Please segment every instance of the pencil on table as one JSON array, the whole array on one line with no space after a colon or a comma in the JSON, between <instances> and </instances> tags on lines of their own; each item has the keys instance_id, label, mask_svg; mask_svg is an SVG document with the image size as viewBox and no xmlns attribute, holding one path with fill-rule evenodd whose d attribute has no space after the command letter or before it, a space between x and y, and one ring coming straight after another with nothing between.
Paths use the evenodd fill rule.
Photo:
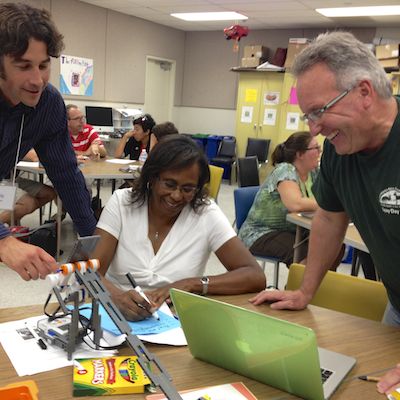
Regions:
<instances>
[{"instance_id":1,"label":"pencil on table","mask_svg":"<svg viewBox=\"0 0 400 400\"><path fill-rule=\"evenodd\" d=\"M365 375L361 376L358 377L358 378L365 381L374 382L379 382L380 378L380 377L371 376Z\"/></svg>"}]
</instances>

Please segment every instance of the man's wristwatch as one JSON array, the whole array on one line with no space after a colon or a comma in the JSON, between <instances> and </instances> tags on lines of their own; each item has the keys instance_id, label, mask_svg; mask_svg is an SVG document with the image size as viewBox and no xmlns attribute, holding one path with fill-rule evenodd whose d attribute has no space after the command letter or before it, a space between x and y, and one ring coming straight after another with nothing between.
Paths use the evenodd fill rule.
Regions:
<instances>
[{"instance_id":1,"label":"man's wristwatch","mask_svg":"<svg viewBox=\"0 0 400 400\"><path fill-rule=\"evenodd\" d=\"M200 294L205 295L208 293L209 278L207 276L203 276L201 279L202 287L202 293Z\"/></svg>"}]
</instances>

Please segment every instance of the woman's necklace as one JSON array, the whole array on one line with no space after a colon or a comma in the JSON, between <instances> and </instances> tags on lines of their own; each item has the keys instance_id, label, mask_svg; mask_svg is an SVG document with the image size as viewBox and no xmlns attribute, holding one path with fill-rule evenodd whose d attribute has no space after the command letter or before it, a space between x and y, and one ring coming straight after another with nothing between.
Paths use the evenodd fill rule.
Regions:
<instances>
[{"instance_id":1,"label":"woman's necklace","mask_svg":"<svg viewBox=\"0 0 400 400\"><path fill-rule=\"evenodd\" d=\"M157 230L154 235L154 239L157 240L159 239L159 233Z\"/></svg>"}]
</instances>

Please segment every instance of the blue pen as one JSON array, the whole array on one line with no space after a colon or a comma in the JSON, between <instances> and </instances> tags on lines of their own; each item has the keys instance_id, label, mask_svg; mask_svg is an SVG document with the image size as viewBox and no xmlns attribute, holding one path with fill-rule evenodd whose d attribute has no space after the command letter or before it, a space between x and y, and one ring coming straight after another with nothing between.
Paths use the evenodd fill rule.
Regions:
<instances>
[{"instance_id":1,"label":"blue pen","mask_svg":"<svg viewBox=\"0 0 400 400\"><path fill-rule=\"evenodd\" d=\"M146 295L143 291L140 286L137 285L133 277L130 273L127 273L126 276L131 284L135 291L140 294L142 298L146 300L150 305L151 303L149 299L148 299ZM152 315L155 319L160 320L160 319L158 314L156 310ZM142 305L138 304L139 307Z\"/></svg>"}]
</instances>

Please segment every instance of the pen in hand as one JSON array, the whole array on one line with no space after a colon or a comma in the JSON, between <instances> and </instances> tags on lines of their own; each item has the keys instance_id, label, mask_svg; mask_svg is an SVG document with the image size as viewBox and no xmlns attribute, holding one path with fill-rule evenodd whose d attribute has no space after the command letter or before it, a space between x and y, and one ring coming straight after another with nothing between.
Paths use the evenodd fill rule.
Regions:
<instances>
[{"instance_id":1,"label":"pen in hand","mask_svg":"<svg viewBox=\"0 0 400 400\"><path fill-rule=\"evenodd\" d=\"M141 288L141 287L137 285L133 277L130 273L127 273L126 276L128 279L130 283L136 292L140 294L142 298L146 300L149 304L151 304L150 300L148 298ZM152 313L152 315L155 319L160 320L159 316L156 310Z\"/></svg>"}]
</instances>

